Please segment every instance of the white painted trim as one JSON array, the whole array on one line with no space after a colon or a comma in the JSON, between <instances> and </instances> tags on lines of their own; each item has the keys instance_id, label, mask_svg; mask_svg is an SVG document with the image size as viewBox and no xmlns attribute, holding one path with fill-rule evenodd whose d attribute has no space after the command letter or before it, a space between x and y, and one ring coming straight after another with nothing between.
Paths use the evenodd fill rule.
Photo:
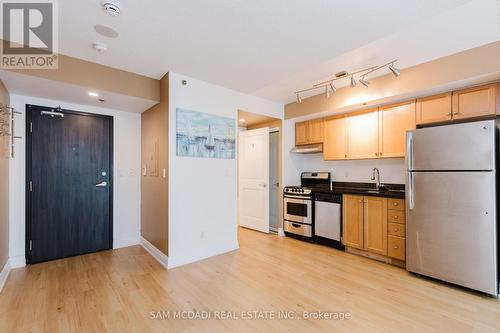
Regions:
<instances>
[{"instance_id":1,"label":"white painted trim","mask_svg":"<svg viewBox=\"0 0 500 333\"><path fill-rule=\"evenodd\" d=\"M24 255L21 256L11 257L10 256L9 261L11 269L23 267L27 266L26 265L26 259Z\"/></svg>"},{"instance_id":2,"label":"white painted trim","mask_svg":"<svg viewBox=\"0 0 500 333\"><path fill-rule=\"evenodd\" d=\"M169 263L168 268L169 269L189 264L216 256L228 253L239 249L239 244L237 243L228 247L222 248L209 253L205 253L199 256L194 256L189 258L185 258L179 259L171 256L169 259Z\"/></svg>"},{"instance_id":3,"label":"white painted trim","mask_svg":"<svg viewBox=\"0 0 500 333\"><path fill-rule=\"evenodd\" d=\"M285 237L285 234L283 228L278 228L278 236L283 237Z\"/></svg>"},{"instance_id":4,"label":"white painted trim","mask_svg":"<svg viewBox=\"0 0 500 333\"><path fill-rule=\"evenodd\" d=\"M8 277L11 270L10 259L8 259L5 264L3 268L0 273L0 292L1 292L6 282Z\"/></svg>"},{"instance_id":5,"label":"white painted trim","mask_svg":"<svg viewBox=\"0 0 500 333\"><path fill-rule=\"evenodd\" d=\"M117 249L131 246L138 245L141 243L141 238L138 234L137 236L132 236L123 238L119 238L113 239L113 249Z\"/></svg>"},{"instance_id":6,"label":"white painted trim","mask_svg":"<svg viewBox=\"0 0 500 333\"><path fill-rule=\"evenodd\" d=\"M141 237L140 245L156 260L165 268L167 269L168 267L168 256L167 256L148 241L145 238Z\"/></svg>"}]
</instances>

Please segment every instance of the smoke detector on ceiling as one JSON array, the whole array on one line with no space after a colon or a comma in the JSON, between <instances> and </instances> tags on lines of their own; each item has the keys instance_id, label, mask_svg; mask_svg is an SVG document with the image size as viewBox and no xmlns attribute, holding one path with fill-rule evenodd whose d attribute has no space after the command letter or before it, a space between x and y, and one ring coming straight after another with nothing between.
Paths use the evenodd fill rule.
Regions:
<instances>
[{"instance_id":1,"label":"smoke detector on ceiling","mask_svg":"<svg viewBox=\"0 0 500 333\"><path fill-rule=\"evenodd\" d=\"M104 8L111 16L116 17L120 15L121 11L121 9L119 1L115 0L104 0L102 3Z\"/></svg>"},{"instance_id":2,"label":"smoke detector on ceiling","mask_svg":"<svg viewBox=\"0 0 500 333\"><path fill-rule=\"evenodd\" d=\"M93 47L96 51L101 52L108 50L107 49L107 45L103 43L99 42L95 42L94 44L93 42Z\"/></svg>"}]
</instances>

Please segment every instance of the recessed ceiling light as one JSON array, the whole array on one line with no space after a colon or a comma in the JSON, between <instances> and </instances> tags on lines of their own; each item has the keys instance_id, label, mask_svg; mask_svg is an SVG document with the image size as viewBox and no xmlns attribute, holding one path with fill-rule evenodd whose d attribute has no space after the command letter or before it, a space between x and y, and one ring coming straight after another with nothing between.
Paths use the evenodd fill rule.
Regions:
<instances>
[{"instance_id":1,"label":"recessed ceiling light","mask_svg":"<svg viewBox=\"0 0 500 333\"><path fill-rule=\"evenodd\" d=\"M241 118L240 117L239 122L243 123L244 121L245 123L245 119Z\"/></svg>"},{"instance_id":2,"label":"recessed ceiling light","mask_svg":"<svg viewBox=\"0 0 500 333\"><path fill-rule=\"evenodd\" d=\"M117 38L119 35L119 33L113 29L107 26L101 25L95 25L94 28L95 31L102 36L110 38Z\"/></svg>"},{"instance_id":3,"label":"recessed ceiling light","mask_svg":"<svg viewBox=\"0 0 500 333\"><path fill-rule=\"evenodd\" d=\"M99 97L99 94L95 92L88 92L88 95L92 97Z\"/></svg>"}]
</instances>

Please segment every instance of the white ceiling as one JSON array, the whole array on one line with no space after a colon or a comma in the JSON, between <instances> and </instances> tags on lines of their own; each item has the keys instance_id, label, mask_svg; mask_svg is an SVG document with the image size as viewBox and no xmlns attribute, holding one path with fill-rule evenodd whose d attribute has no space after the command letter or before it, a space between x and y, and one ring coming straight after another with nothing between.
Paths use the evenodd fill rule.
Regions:
<instances>
[{"instance_id":1,"label":"white ceiling","mask_svg":"<svg viewBox=\"0 0 500 333\"><path fill-rule=\"evenodd\" d=\"M334 0L153 0L121 0L122 15L112 18L100 7L101 0L59 0L59 44L61 53L160 79L168 70L282 103L294 100L293 92L304 88L341 70L353 70L399 58L399 67L406 67L495 41L500 39L500 0L360 0L356 1ZM116 39L101 37L92 29L95 24L110 26L120 33L120 37ZM91 45L97 41L108 43L108 51L101 53L94 51Z\"/></svg>"},{"instance_id":2,"label":"white ceiling","mask_svg":"<svg viewBox=\"0 0 500 333\"><path fill-rule=\"evenodd\" d=\"M57 101L108 108L122 111L140 113L156 104L155 101L145 99L137 97L108 92L103 91L99 91L99 98L104 99L104 102L100 102L98 98L88 96L89 88L87 87L60 82L3 70L0 70L0 79L5 85L11 94L25 95L53 100Z\"/></svg>"}]
</instances>

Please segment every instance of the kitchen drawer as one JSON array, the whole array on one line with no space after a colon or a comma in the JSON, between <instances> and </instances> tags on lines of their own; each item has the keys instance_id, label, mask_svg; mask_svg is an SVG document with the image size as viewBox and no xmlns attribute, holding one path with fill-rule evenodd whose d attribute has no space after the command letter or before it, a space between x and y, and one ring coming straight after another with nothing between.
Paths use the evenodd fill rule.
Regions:
<instances>
[{"instance_id":1,"label":"kitchen drawer","mask_svg":"<svg viewBox=\"0 0 500 333\"><path fill-rule=\"evenodd\" d=\"M388 236L388 256L397 259L404 261L405 259L405 238L403 238L395 236Z\"/></svg>"},{"instance_id":2,"label":"kitchen drawer","mask_svg":"<svg viewBox=\"0 0 500 333\"><path fill-rule=\"evenodd\" d=\"M405 224L405 212L403 211L390 209L389 208L387 218L388 216L388 222Z\"/></svg>"},{"instance_id":3,"label":"kitchen drawer","mask_svg":"<svg viewBox=\"0 0 500 333\"><path fill-rule=\"evenodd\" d=\"M284 221L284 231L295 234L307 237L312 237L312 226L310 225L303 224L286 221Z\"/></svg>"},{"instance_id":4,"label":"kitchen drawer","mask_svg":"<svg viewBox=\"0 0 500 333\"><path fill-rule=\"evenodd\" d=\"M388 223L388 235L396 236L400 237L405 238L405 225L400 224L396 223Z\"/></svg>"},{"instance_id":5,"label":"kitchen drawer","mask_svg":"<svg viewBox=\"0 0 500 333\"><path fill-rule=\"evenodd\" d=\"M388 208L392 210L397 210L404 211L405 209L405 203L404 199L399 199L389 198L388 201Z\"/></svg>"}]
</instances>

